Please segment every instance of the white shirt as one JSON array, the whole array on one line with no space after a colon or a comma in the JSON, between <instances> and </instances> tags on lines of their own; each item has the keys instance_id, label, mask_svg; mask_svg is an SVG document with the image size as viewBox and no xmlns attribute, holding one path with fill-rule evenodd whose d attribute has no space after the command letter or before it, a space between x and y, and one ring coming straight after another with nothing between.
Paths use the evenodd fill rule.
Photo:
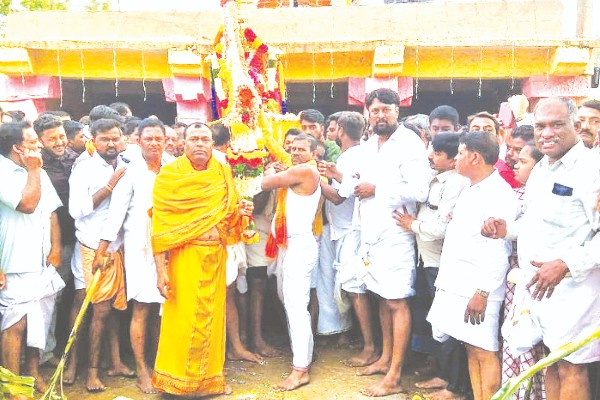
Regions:
<instances>
[{"instance_id":1,"label":"white shirt","mask_svg":"<svg viewBox=\"0 0 600 400\"><path fill-rule=\"evenodd\" d=\"M28 174L26 170L7 158L0 156L0 174L2 182L0 186L0 268L5 273L14 273L35 272L46 266L46 260L51 248L51 223L50 218L52 213L62 204L46 172L42 169L40 173L41 198L34 212L30 214L23 213L16 210L22 199L22 192L26 185Z\"/></svg>"},{"instance_id":2,"label":"white shirt","mask_svg":"<svg viewBox=\"0 0 600 400\"><path fill-rule=\"evenodd\" d=\"M424 267L439 267L440 258L442 250L443 241L450 218L458 198L463 189L469 185L469 180L459 174L454 170L449 170L436 175L431 179L429 194L427 202L420 205L416 220L411 224L411 230L415 232L420 256L422 257Z\"/></svg>"},{"instance_id":3,"label":"white shirt","mask_svg":"<svg viewBox=\"0 0 600 400\"><path fill-rule=\"evenodd\" d=\"M373 135L367 142L360 146L362 161L358 167L359 181L375 184L375 196L359 201L358 214L360 221L362 239L364 243L376 243L384 233L399 234L406 233L402 228L398 226L392 216L393 211L397 210L402 211L404 205L411 214L416 214L416 203L425 201L428 195L431 172L425 147L423 141L412 131L401 125L379 149L378 143L379 135Z\"/></svg>"},{"instance_id":4,"label":"white shirt","mask_svg":"<svg viewBox=\"0 0 600 400\"><path fill-rule=\"evenodd\" d=\"M107 219L102 228L101 239L113 242L117 240L122 226L124 230L125 247L134 246L138 248L144 248L150 245L150 226L151 220L148 212L152 208L153 190L156 174L148 168L146 161L141 157L132 161L127 167L127 171L115 187L111 196Z\"/></svg>"},{"instance_id":5,"label":"white shirt","mask_svg":"<svg viewBox=\"0 0 600 400\"><path fill-rule=\"evenodd\" d=\"M325 204L327 216L329 222L330 236L331 240L337 240L341 238L353 229L352 221L355 204L354 187L356 183L350 187L347 183L352 181L352 175L357 164L360 163L361 150L358 144L347 149L337 158L337 169L343 174L342 181L343 185L333 179L332 187L337 190L339 195L345 199L341 204L336 205L327 200Z\"/></svg>"},{"instance_id":6,"label":"white shirt","mask_svg":"<svg viewBox=\"0 0 600 400\"><path fill-rule=\"evenodd\" d=\"M115 170L96 151L90 158L82 160L74 167L69 180L70 188L69 211L75 222L76 236L81 244L96 250L100 242L102 227L106 224L111 195L105 199L94 209L93 204L93 195L107 184ZM114 252L120 247L120 241L114 241L109 247L109 251ZM126 168L126 163L118 156L117 169Z\"/></svg>"},{"instance_id":7,"label":"white shirt","mask_svg":"<svg viewBox=\"0 0 600 400\"><path fill-rule=\"evenodd\" d=\"M518 201L514 192L496 170L491 175L474 185L465 188L460 195L454 209L452 218L448 225L441 256L439 272L435 284L437 288L465 297L472 297L478 289L489 292L489 300L504 300L506 274L509 267L509 257L512 251L512 241L505 239L491 239L481 235L481 229L485 220L491 217L514 221L519 211Z\"/></svg>"},{"instance_id":8,"label":"white shirt","mask_svg":"<svg viewBox=\"0 0 600 400\"><path fill-rule=\"evenodd\" d=\"M519 266L532 271L537 270L529 262L533 260L542 262L560 259L566 263L573 278L579 282L584 280L591 270L597 268L600 263L600 235L596 234L600 227L599 215L595 208L597 196L600 190L600 158L580 141L559 160L551 166L547 157L543 158L533 169L527 183L525 193L525 213L515 226L510 227L514 237L518 232L518 244Z\"/></svg>"}]
</instances>

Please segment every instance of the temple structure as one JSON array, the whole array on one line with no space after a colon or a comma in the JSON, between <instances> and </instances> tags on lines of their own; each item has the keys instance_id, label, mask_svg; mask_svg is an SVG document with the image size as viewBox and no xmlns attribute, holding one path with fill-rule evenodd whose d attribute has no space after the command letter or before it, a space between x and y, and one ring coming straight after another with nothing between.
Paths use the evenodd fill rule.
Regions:
<instances>
[{"instance_id":1,"label":"temple structure","mask_svg":"<svg viewBox=\"0 0 600 400\"><path fill-rule=\"evenodd\" d=\"M370 6L346 6L347 2L333 1L334 6L316 7L273 7L278 2L252 2L243 9L248 24L267 43L283 53L284 72L288 85L288 109L293 112L306 107L320 108L325 114L343 109L361 109L365 93L374 88L384 86L397 89L408 112L427 112L434 106L445 102L456 106L463 115L481 109L494 110L510 94L522 92L531 99L556 95L584 98L590 95L599 56L600 40L594 37L591 26L590 1L536 0L496 0L475 2L465 1L438 1ZM5 109L21 109L29 114L61 107L76 117L86 114L93 105L121 100L130 103L138 115L154 113L167 122L211 119L209 69L204 59L211 51L215 35L223 20L218 9L201 12L25 12L10 14L7 18L0 46L0 101Z\"/></svg>"}]
</instances>

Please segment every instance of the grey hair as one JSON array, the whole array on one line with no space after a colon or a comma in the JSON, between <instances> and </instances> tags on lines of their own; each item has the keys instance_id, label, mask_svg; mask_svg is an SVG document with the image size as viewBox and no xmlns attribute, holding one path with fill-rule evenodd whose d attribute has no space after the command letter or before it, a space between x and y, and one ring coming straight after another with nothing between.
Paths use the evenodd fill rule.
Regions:
<instances>
[{"instance_id":1,"label":"grey hair","mask_svg":"<svg viewBox=\"0 0 600 400\"><path fill-rule=\"evenodd\" d=\"M539 107L550 103L557 102L561 102L565 107L567 111L568 115L573 123L576 123L578 120L577 115L578 109L575 103L570 98L564 97L551 97L549 98L545 98L539 101L536 105L533 112L534 117Z\"/></svg>"}]
</instances>

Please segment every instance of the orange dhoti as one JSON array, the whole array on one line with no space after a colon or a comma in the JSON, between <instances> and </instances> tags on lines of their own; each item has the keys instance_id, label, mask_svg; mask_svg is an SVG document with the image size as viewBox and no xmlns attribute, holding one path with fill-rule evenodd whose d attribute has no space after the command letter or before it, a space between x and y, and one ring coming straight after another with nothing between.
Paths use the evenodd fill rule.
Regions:
<instances>
[{"instance_id":1,"label":"orange dhoti","mask_svg":"<svg viewBox=\"0 0 600 400\"><path fill-rule=\"evenodd\" d=\"M195 171L185 155L162 168L155 181L152 217L152 244L154 253L168 254L167 272L171 291L163 306L163 310L158 351L152 381L153 386L161 391L176 395L201 396L224 393L225 389L223 370L225 359L226 245L240 240L241 224L237 207L238 195L233 184L230 169L211 157L206 170Z\"/></svg>"},{"instance_id":2,"label":"orange dhoti","mask_svg":"<svg viewBox=\"0 0 600 400\"><path fill-rule=\"evenodd\" d=\"M225 246L219 241L204 241L196 240L170 252L168 269L171 291L169 298L164 302L159 345L152 382L157 389L172 394L202 396L223 393L225 389L223 370L225 359L225 302L226 298L225 265L227 256Z\"/></svg>"},{"instance_id":3,"label":"orange dhoti","mask_svg":"<svg viewBox=\"0 0 600 400\"><path fill-rule=\"evenodd\" d=\"M111 262L109 266L103 270L96 290L90 303L94 304L111 300L113 308L124 311L127 307L127 301L126 297L122 254L118 251L110 254ZM82 260L82 267L86 288L89 287L93 277L92 270L95 254L95 250L88 247L80 243Z\"/></svg>"}]
</instances>

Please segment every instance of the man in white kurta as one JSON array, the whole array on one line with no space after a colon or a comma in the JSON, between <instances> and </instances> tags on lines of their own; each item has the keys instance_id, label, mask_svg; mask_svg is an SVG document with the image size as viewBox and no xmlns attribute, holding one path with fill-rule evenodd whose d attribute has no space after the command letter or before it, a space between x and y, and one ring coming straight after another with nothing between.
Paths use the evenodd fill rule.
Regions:
<instances>
[{"instance_id":1,"label":"man in white kurta","mask_svg":"<svg viewBox=\"0 0 600 400\"><path fill-rule=\"evenodd\" d=\"M552 351L567 343L588 336L598 328L600 311L600 254L599 215L595 207L600 185L600 158L592 150L585 148L578 135L581 124L576 115L576 105L568 99L552 98L540 101L534 110L535 126L534 137L540 150L545 156L533 169L527 182L524 214L517 222L508 221L508 234L505 221L487 220L485 233L493 237L518 238L519 269L523 278L514 291L527 291L520 309L529 310L530 337L524 338L523 332L514 335L518 326L503 326L503 332L512 351L528 341L530 347L541 340ZM547 391L557 399L590 399L588 364L600 360L600 342L595 341L566 357L550 368L545 376Z\"/></svg>"},{"instance_id":2,"label":"man in white kurta","mask_svg":"<svg viewBox=\"0 0 600 400\"><path fill-rule=\"evenodd\" d=\"M55 211L62 204L46 172L42 170L41 147L36 134L28 123L11 123L0 126L0 174L2 181L0 188L0 265L6 280L6 286L0 290L0 308L2 340L2 364L18 375L20 371L21 342L25 336L28 373L36 378L36 389L45 390L45 384L38 370L39 350L45 347L57 293L65 286L56 269L60 262L60 235L58 221Z\"/></svg>"},{"instance_id":3,"label":"man in white kurta","mask_svg":"<svg viewBox=\"0 0 600 400\"><path fill-rule=\"evenodd\" d=\"M145 359L146 337L150 336L151 347L155 353L160 324L159 317L159 305L165 302L157 287L157 279L156 268L150 239L151 223L152 196L156 175L162 166L168 163L163 152L165 141L165 127L158 119L144 119L139 126L139 143L141 151L141 157L136 158L128 165L127 172L119 182L112 194L106 221L101 234L102 239L95 256L104 256L109 243L117 240L121 227L124 232L124 260L127 300L132 301L133 309L130 331L130 339L136 362L139 388L143 393L154 393L150 380L150 371ZM173 159L167 153L168 159Z\"/></svg>"},{"instance_id":4,"label":"man in white kurta","mask_svg":"<svg viewBox=\"0 0 600 400\"><path fill-rule=\"evenodd\" d=\"M327 216L330 222L329 226L334 252L333 264L335 273L334 281L336 286L330 289L332 298L336 300L336 307L340 310L339 314L347 316L349 312L349 305L347 299L349 297L354 308L363 338L363 351L357 356L345 361L346 366L363 367L374 362L378 357L374 344L371 323L370 305L362 279L364 268L364 264L359 256L360 240L360 230L359 225L352 222L356 200L354 193L354 187L358 184L357 173L362 159L360 145L360 138L364 131L364 119L361 114L354 112L342 112L338 117L335 134L340 138L342 153L335 164L326 162L320 163L319 167L322 174L331 180L331 185L322 184L323 194L327 200L326 205ZM321 293L319 293L319 301L321 301Z\"/></svg>"},{"instance_id":5,"label":"man in white kurta","mask_svg":"<svg viewBox=\"0 0 600 400\"><path fill-rule=\"evenodd\" d=\"M500 311L505 294L506 274L509 267L509 257L512 251L512 243L507 240L495 240L481 236L482 221L489 216L500 218L516 218L518 211L518 203L514 192L493 167L498 158L499 147L493 134L486 132L474 132L462 137L456 161L456 169L462 175L470 179L471 185L462 191L454 209L452 219L448 225L440 261L439 272L435 283L437 290L428 318L432 326L434 337L442 342L451 337L465 343L474 398L478 400L489 399L500 386L500 361L497 355L498 346Z\"/></svg>"},{"instance_id":6,"label":"man in white kurta","mask_svg":"<svg viewBox=\"0 0 600 400\"><path fill-rule=\"evenodd\" d=\"M424 143L414 132L398 124L399 98L396 92L388 89L377 89L368 95L365 103L369 112L369 118L374 134L361 148L363 157L358 173L360 183L355 188L354 194L361 200L355 215L360 221L362 247L361 252L365 266L363 279L366 288L380 297L380 311L383 341L383 350L381 358L358 373L364 375L384 373L385 377L380 381L364 389L363 394L370 396L384 396L401 392L400 375L406 349L409 342L411 318L408 300L414 293L415 267L414 234L398 226L392 216L394 211L406 210L414 215L416 211L416 203L427 199L430 170Z\"/></svg>"}]
</instances>

